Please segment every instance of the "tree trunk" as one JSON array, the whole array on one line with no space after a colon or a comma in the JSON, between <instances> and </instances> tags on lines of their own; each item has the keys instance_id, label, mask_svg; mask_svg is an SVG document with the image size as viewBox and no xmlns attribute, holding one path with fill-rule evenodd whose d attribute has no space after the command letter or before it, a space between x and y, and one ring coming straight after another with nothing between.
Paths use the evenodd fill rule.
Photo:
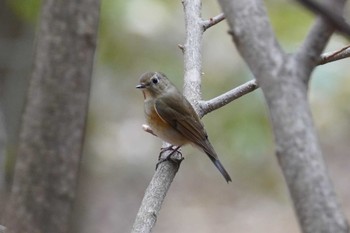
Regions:
<instances>
[{"instance_id":1,"label":"tree trunk","mask_svg":"<svg viewBox=\"0 0 350 233\"><path fill-rule=\"evenodd\" d=\"M12 182L14 166L15 152L17 148L20 123L29 82L29 77L31 69L31 55L33 52L34 26L24 21L13 10L10 6L10 2L5 0L0 0L0 90L0 209L4 209L7 196L10 190L10 185ZM5 211L0 211L0 218L1 220Z\"/></svg>"},{"instance_id":2,"label":"tree trunk","mask_svg":"<svg viewBox=\"0 0 350 233\"><path fill-rule=\"evenodd\" d=\"M18 154L15 170L15 174L10 203L7 209L5 222L8 232L17 233L44 233L62 233L68 231L70 215L75 194L85 126L93 61L96 43L99 8L100 0L81 0L71 1L47 0L43 3L35 53L33 70L30 82L20 135Z\"/></svg>"},{"instance_id":3,"label":"tree trunk","mask_svg":"<svg viewBox=\"0 0 350 233\"><path fill-rule=\"evenodd\" d=\"M268 106L276 144L276 154L289 189L301 228L304 233L345 233L349 232L347 221L339 205L323 159L322 154L314 126L307 97L309 80L312 71L317 64L321 53L333 32L333 27L322 18L318 18L300 50L294 54L286 54L280 47L274 35L262 1L258 0L219 0L230 26L232 35L238 49L256 78L261 87ZM333 7L337 6L336 12L343 7L344 0L330 1Z\"/></svg>"}]
</instances>

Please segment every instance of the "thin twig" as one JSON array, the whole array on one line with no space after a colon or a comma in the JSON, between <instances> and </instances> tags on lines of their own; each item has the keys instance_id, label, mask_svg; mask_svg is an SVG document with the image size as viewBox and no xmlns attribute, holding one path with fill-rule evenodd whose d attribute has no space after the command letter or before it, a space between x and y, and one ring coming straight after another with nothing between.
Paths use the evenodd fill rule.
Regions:
<instances>
[{"instance_id":1,"label":"thin twig","mask_svg":"<svg viewBox=\"0 0 350 233\"><path fill-rule=\"evenodd\" d=\"M183 54L185 52L185 48L184 45L180 44L178 44L178 49L179 47Z\"/></svg>"},{"instance_id":2,"label":"thin twig","mask_svg":"<svg viewBox=\"0 0 350 233\"><path fill-rule=\"evenodd\" d=\"M259 87L255 79L254 79L243 84L225 93L210 100L206 101L201 101L200 104L201 111L203 115L204 115L217 109L226 105L234 100L239 98L255 90Z\"/></svg>"},{"instance_id":3,"label":"thin twig","mask_svg":"<svg viewBox=\"0 0 350 233\"><path fill-rule=\"evenodd\" d=\"M222 13L218 15L207 20L205 20L202 22L204 31L213 26L217 24L223 20L225 19L225 17L224 13Z\"/></svg>"},{"instance_id":4,"label":"thin twig","mask_svg":"<svg viewBox=\"0 0 350 233\"><path fill-rule=\"evenodd\" d=\"M148 133L152 134L152 135L157 137L157 135L155 134L150 126L146 124L143 124L142 127L143 130Z\"/></svg>"},{"instance_id":5,"label":"thin twig","mask_svg":"<svg viewBox=\"0 0 350 233\"><path fill-rule=\"evenodd\" d=\"M318 65L322 65L327 63L339 60L350 57L350 45L339 50L332 52L325 53L320 56L320 61L319 59Z\"/></svg>"},{"instance_id":6,"label":"thin twig","mask_svg":"<svg viewBox=\"0 0 350 233\"><path fill-rule=\"evenodd\" d=\"M204 101L199 101L200 113L199 111L201 117L217 109L222 107L239 98L259 88L259 86L255 79L247 82L225 93L210 100ZM318 65L321 65L350 57L350 45L338 50L334 51L325 53L320 56L320 60Z\"/></svg>"}]
</instances>

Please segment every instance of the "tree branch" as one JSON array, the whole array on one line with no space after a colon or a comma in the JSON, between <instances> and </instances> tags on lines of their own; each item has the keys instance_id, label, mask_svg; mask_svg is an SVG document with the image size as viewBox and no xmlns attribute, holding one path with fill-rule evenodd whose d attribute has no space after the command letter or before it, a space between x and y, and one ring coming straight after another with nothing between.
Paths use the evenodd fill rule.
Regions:
<instances>
[{"instance_id":1,"label":"tree branch","mask_svg":"<svg viewBox=\"0 0 350 233\"><path fill-rule=\"evenodd\" d=\"M327 63L339 60L350 57L350 45L339 50L332 52L325 53L321 55L319 60L318 65L322 65Z\"/></svg>"},{"instance_id":2,"label":"tree branch","mask_svg":"<svg viewBox=\"0 0 350 233\"><path fill-rule=\"evenodd\" d=\"M18 141L15 173L10 197L4 218L4 223L10 233L36 233L40 232L61 233L68 233L72 208L75 198L85 132L93 64L97 40L100 2L99 0L64 1L59 0L42 0L41 16L36 37L36 46L33 59L33 66L27 96L26 103L22 116L21 128Z\"/></svg>"},{"instance_id":3,"label":"tree branch","mask_svg":"<svg viewBox=\"0 0 350 233\"><path fill-rule=\"evenodd\" d=\"M200 16L201 6L200 0L187 0L183 2L185 15L186 27L186 40L184 45L179 46L184 53L185 61L184 88L184 94L192 103L200 116L204 115L227 104L232 101L258 88L257 80L252 80L211 100L205 101L200 101L201 97L200 84L201 86L201 45L202 35L205 30L202 23L207 21L203 21ZM256 9L252 12L246 11L242 13L247 17L251 16L255 16L251 18L258 24L258 26L244 19L236 19L236 22L241 21L239 26L246 27L245 23L251 23L246 29L260 28L256 31L258 37L252 40L248 32L237 27L234 32L236 44L243 44L241 53L248 54L250 61L255 64L248 63L254 70L254 75L270 76L276 79L280 68L284 61L286 55L283 52L275 39L266 17L266 13L261 8L261 6L252 0L247 1L242 0L238 6L243 7L245 4ZM161 163L155 173L146 191L132 229L132 233L141 232L151 232L156 222L159 211L168 190L180 166L181 159L178 154L175 158L175 163L168 161ZM153 134L152 130L147 125L143 125L143 129L147 132ZM232 8L226 8L225 14L233 12ZM256 11L259 13L261 18L255 18ZM331 61L327 56L325 63ZM227 5L231 0L226 0ZM266 43L269 47L266 51ZM217 16L218 19L224 16ZM265 53L270 50L272 53ZM235 9L239 12L239 8ZM268 30L263 26L267 26Z\"/></svg>"},{"instance_id":4,"label":"tree branch","mask_svg":"<svg viewBox=\"0 0 350 233\"><path fill-rule=\"evenodd\" d=\"M184 46L184 88L183 92L187 99L189 100L196 110L198 110L198 102L201 98L201 65L202 61L201 54L201 44L203 32L204 32L202 24L201 13L201 0L182 0L185 14L186 40Z\"/></svg>"},{"instance_id":5,"label":"tree branch","mask_svg":"<svg viewBox=\"0 0 350 233\"><path fill-rule=\"evenodd\" d=\"M275 74L280 71L278 69L283 62L284 53L280 47L273 32L271 25L266 15L266 11L261 2L249 0L250 1L243 1L219 0L221 6L223 10L230 27L230 33L232 36L237 48L241 54L245 54L245 59L249 67L253 72L254 75L259 74L259 76L264 77L271 73ZM232 4L232 7L225 8L222 6L227 6ZM270 52L265 52L267 47ZM258 39L254 37L260 37Z\"/></svg>"},{"instance_id":6,"label":"tree branch","mask_svg":"<svg viewBox=\"0 0 350 233\"><path fill-rule=\"evenodd\" d=\"M156 222L159 211L164 200L167 192L179 168L180 163L173 163L170 161L165 161L159 165L146 191L140 208L138 212L131 232L134 233L144 233L151 232Z\"/></svg>"},{"instance_id":7,"label":"tree branch","mask_svg":"<svg viewBox=\"0 0 350 233\"><path fill-rule=\"evenodd\" d=\"M184 94L198 112L199 109L198 102L201 97L200 84L201 86L201 45L202 35L204 31L201 16L200 18L201 8L201 0L183 0L183 4L185 15L186 39L184 46L179 46L184 54L184 64L185 68L184 81ZM170 157L175 161L166 161L160 164L159 165L146 191L136 218L133 226L132 233L150 232L154 226L160 209L167 192L178 170L182 160L181 153L176 153L175 156ZM145 126L142 127L146 132L153 133ZM169 154L164 153L166 157Z\"/></svg>"},{"instance_id":8,"label":"tree branch","mask_svg":"<svg viewBox=\"0 0 350 233\"><path fill-rule=\"evenodd\" d=\"M222 13L218 15L202 22L203 26L203 29L204 31L213 26L217 24L223 20L225 19L225 17L224 13Z\"/></svg>"},{"instance_id":9,"label":"tree branch","mask_svg":"<svg viewBox=\"0 0 350 233\"><path fill-rule=\"evenodd\" d=\"M306 69L302 71L306 73L305 78L310 78L310 74L314 67L318 64L320 56L326 44L334 31L334 27L327 19L319 16L313 26L309 32L304 42L295 55L298 62L303 63L300 65ZM337 4L333 4L333 2L328 2L329 8L336 12L340 12L340 8ZM309 80L305 80L306 82Z\"/></svg>"},{"instance_id":10,"label":"tree branch","mask_svg":"<svg viewBox=\"0 0 350 233\"><path fill-rule=\"evenodd\" d=\"M345 19L341 16L343 15L342 8L335 11L329 6L333 6L332 5L326 6L323 5L318 2L310 0L296 0L299 2L307 8L313 12L320 15L322 17L330 24L335 28L341 33L347 36L350 36L350 25L346 23ZM346 0L342 0L344 4L345 1Z\"/></svg>"},{"instance_id":11,"label":"tree branch","mask_svg":"<svg viewBox=\"0 0 350 233\"><path fill-rule=\"evenodd\" d=\"M247 82L225 93L210 100L204 101L200 101L199 105L200 109L200 112L204 115L224 106L241 97L259 88L259 86L255 79ZM322 65L339 60L350 57L350 46L347 46L341 49L332 52L328 52L321 55L318 60L319 60L318 65Z\"/></svg>"},{"instance_id":12,"label":"tree branch","mask_svg":"<svg viewBox=\"0 0 350 233\"><path fill-rule=\"evenodd\" d=\"M206 101L200 101L200 106L202 114L204 115L226 105L234 100L239 98L255 90L259 87L255 79L254 79L243 84L225 93L210 100Z\"/></svg>"},{"instance_id":13,"label":"tree branch","mask_svg":"<svg viewBox=\"0 0 350 233\"><path fill-rule=\"evenodd\" d=\"M302 56L293 56L285 54L278 46L274 36L262 1L258 0L218 0L226 16L228 22L233 33L236 46L260 84L269 109L271 122L275 137L276 149L276 155L278 159L290 192L301 228L304 233L325 232L330 233L334 232L341 233L348 233L348 226L344 215L339 206L323 160L322 154L313 123L307 98L308 82L308 70L312 70L314 66L309 62L301 62ZM317 50L322 48L327 40L326 35L320 42L311 42L310 49L316 49L312 54L320 54ZM315 30L321 32L323 30Z\"/></svg>"},{"instance_id":14,"label":"tree branch","mask_svg":"<svg viewBox=\"0 0 350 233\"><path fill-rule=\"evenodd\" d=\"M155 134L150 126L146 124L143 124L142 127L143 130L148 133L152 134L152 135L157 137L157 135Z\"/></svg>"},{"instance_id":15,"label":"tree branch","mask_svg":"<svg viewBox=\"0 0 350 233\"><path fill-rule=\"evenodd\" d=\"M309 32L301 47L298 50L295 55L300 62L304 64L310 64L306 67L310 68L304 72L310 73L317 64L319 60L321 52L324 48L324 46L328 41L334 30L332 26L328 24L326 20L320 17L319 17ZM308 77L310 75L305 75Z\"/></svg>"}]
</instances>

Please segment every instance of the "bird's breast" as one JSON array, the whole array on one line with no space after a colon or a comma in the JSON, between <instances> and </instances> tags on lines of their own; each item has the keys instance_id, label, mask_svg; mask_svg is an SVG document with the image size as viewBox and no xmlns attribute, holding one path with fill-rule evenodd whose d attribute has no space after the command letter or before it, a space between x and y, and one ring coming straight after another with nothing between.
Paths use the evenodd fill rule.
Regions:
<instances>
[{"instance_id":1,"label":"bird's breast","mask_svg":"<svg viewBox=\"0 0 350 233\"><path fill-rule=\"evenodd\" d=\"M152 129L152 130L158 137L167 142L173 145L180 146L188 143L188 140L179 132L159 116L154 107L154 104L145 102L145 114L146 120L149 125Z\"/></svg>"}]
</instances>

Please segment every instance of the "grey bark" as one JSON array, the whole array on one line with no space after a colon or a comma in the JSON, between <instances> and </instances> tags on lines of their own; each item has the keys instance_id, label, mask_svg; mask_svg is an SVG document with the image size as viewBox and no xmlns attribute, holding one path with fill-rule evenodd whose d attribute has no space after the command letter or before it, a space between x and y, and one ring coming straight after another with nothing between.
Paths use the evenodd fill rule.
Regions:
<instances>
[{"instance_id":1,"label":"grey bark","mask_svg":"<svg viewBox=\"0 0 350 233\"><path fill-rule=\"evenodd\" d=\"M185 15L186 39L184 47L183 46L185 71L184 78L184 95L190 100L200 115L199 101L201 97L200 85L201 81L201 41L204 30L204 21L200 18L201 6L201 0L184 0L183 3ZM135 220L131 232L134 233L144 233L151 232L156 222L157 217L168 190L179 168L181 161L182 161L178 154L174 158L176 162L167 161L160 164L151 181L146 191Z\"/></svg>"},{"instance_id":2,"label":"grey bark","mask_svg":"<svg viewBox=\"0 0 350 233\"><path fill-rule=\"evenodd\" d=\"M26 92L28 85L28 81L31 68L31 61L32 47L34 35L34 27L20 19L18 15L14 13L12 8L9 6L9 2L4 0L0 0L0 89L0 209L4 209L4 203L2 200L6 200L6 195L9 191L13 169L13 161L18 140L18 136L20 121L23 109ZM0 220L1 218L3 212L0 212Z\"/></svg>"},{"instance_id":3,"label":"grey bark","mask_svg":"<svg viewBox=\"0 0 350 233\"><path fill-rule=\"evenodd\" d=\"M167 192L179 168L180 163L174 163L167 161L159 165L150 183L147 188L139 210L138 212L131 232L134 233L144 233L151 232L156 223L158 215Z\"/></svg>"},{"instance_id":4,"label":"grey bark","mask_svg":"<svg viewBox=\"0 0 350 233\"><path fill-rule=\"evenodd\" d=\"M93 61L96 44L97 30L100 0L83 0L71 1L47 0L43 2L35 52L34 62L20 135L18 153L15 170L15 175L10 202L8 207L4 224L7 228L7 232L16 233L37 233L42 232L59 233L68 232L70 214L75 194L85 126Z\"/></svg>"},{"instance_id":5,"label":"grey bark","mask_svg":"<svg viewBox=\"0 0 350 233\"><path fill-rule=\"evenodd\" d=\"M314 219L313 223L306 222L301 225L306 232L333 232L327 230L347 230L347 224L344 217L339 208L320 153L318 142L314 130L306 97L307 81L314 66L320 63L320 54L332 31L329 26L322 24L314 27L310 34L319 33L312 39L310 35L303 46L312 47L311 51L303 56L299 53L293 56L286 55L279 46L273 34L261 1L244 1L236 2L229 0L220 2L225 12L228 16L235 42L254 74L259 76L258 83L265 83L265 90L269 91L269 82L274 82L271 87L278 90L273 96L277 104L273 102L268 105L275 106L273 111L277 118L272 120L276 135L285 134L282 138L277 141L277 147L282 169L286 168L285 173L286 179L291 189L298 189L298 185L302 186L311 184L310 188L316 188L316 192L321 192L314 198L314 192L307 190L300 192L301 196L305 193L308 202L313 202L310 210L302 206L302 211L307 211L306 215L317 214L311 218L307 217L307 221ZM255 80L246 83L211 100L201 101L201 42L203 32L211 26L223 19L223 14L213 18L215 22L201 19L201 0L189 1L182 1L184 6L186 27L186 44L180 47L184 53L185 66L184 83L184 94L192 103L200 116L219 108L259 87ZM165 162L160 165L146 191L133 226L132 232L151 232L156 222L162 203L179 167L178 163ZM310 175L307 170L311 167L311 172L320 169L304 180L297 172L302 172L303 175ZM310 67L303 70L291 69L300 65ZM295 100L304 102L300 106L294 109ZM295 128L288 132L288 124ZM288 145L297 146L286 151ZM319 210L328 212L321 214L315 213ZM285 92L286 88L297 88L293 90ZM285 117L280 124L279 116ZM289 155L297 157L296 159L286 157ZM297 111L286 117L293 110ZM306 202L301 197L302 205ZM328 63L334 59L327 58ZM284 96L279 102L280 95ZM294 154L300 153L299 158ZM280 75L285 78L279 80ZM300 80L293 80L296 76ZM329 201L329 203L322 203L322 201ZM229 14L237 14L235 17ZM284 158L288 162L283 162ZM295 119L299 119L291 123Z\"/></svg>"},{"instance_id":6,"label":"grey bark","mask_svg":"<svg viewBox=\"0 0 350 233\"><path fill-rule=\"evenodd\" d=\"M319 61L320 55L328 40L333 32L333 28L321 18L317 20L300 50L294 55L285 54L280 47L273 34L262 0L218 0L229 23L234 41L239 51L256 78L263 92L268 106L276 144L276 154L290 192L301 228L304 233L314 233L319 232L326 233L344 233L349 231L346 219L338 203L327 171L314 127L307 96L310 74ZM332 1L332 5L342 6L343 1Z\"/></svg>"}]
</instances>

